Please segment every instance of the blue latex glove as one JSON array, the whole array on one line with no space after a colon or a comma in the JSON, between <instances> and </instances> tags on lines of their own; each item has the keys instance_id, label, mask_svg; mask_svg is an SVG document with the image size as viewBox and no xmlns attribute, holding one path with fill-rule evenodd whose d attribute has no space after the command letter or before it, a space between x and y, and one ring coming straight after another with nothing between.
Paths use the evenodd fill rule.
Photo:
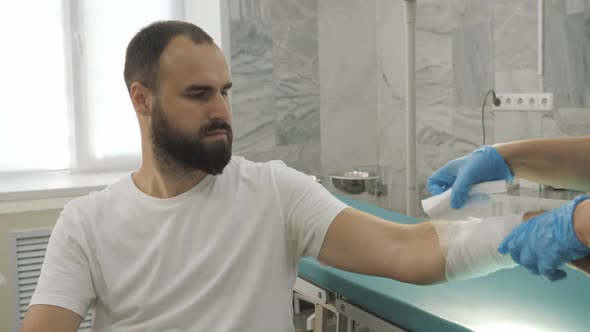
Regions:
<instances>
[{"instance_id":1,"label":"blue latex glove","mask_svg":"<svg viewBox=\"0 0 590 332\"><path fill-rule=\"evenodd\" d=\"M509 181L513 181L513 176L507 164L501 154L492 146L484 145L466 156L450 161L446 165L439 169L430 176L427 183L427 188L431 194L436 195L440 194L453 187L451 198L451 207L455 209L461 208L467 201L470 188L475 184L486 181L492 181L505 179Z\"/></svg>"},{"instance_id":2,"label":"blue latex glove","mask_svg":"<svg viewBox=\"0 0 590 332\"><path fill-rule=\"evenodd\" d=\"M501 254L510 254L513 260L533 273L537 275L541 274L549 280L554 281L564 278L566 275L565 271L559 269L563 264L588 255L590 251L576 236L573 224L573 213L578 203L590 197L584 194L563 206L534 217L515 228L503 240L498 249Z\"/></svg>"}]
</instances>

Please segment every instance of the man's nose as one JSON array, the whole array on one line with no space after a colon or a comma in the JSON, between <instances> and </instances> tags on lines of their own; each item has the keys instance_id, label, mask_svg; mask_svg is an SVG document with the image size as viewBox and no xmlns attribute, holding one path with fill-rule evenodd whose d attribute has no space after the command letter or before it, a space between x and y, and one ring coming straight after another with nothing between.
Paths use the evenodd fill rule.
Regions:
<instances>
[{"instance_id":1,"label":"man's nose","mask_svg":"<svg viewBox=\"0 0 590 332\"><path fill-rule=\"evenodd\" d=\"M230 111L229 102L226 96L225 96L220 92L215 94L214 98L211 99L209 111L209 118L218 118L227 120L230 116Z\"/></svg>"}]
</instances>

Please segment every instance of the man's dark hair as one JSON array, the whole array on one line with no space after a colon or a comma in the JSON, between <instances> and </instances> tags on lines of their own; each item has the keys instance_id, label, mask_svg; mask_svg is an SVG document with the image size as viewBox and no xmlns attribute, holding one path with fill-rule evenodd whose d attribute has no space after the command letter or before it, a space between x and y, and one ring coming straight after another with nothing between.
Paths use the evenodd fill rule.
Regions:
<instances>
[{"instance_id":1,"label":"man's dark hair","mask_svg":"<svg viewBox=\"0 0 590 332\"><path fill-rule=\"evenodd\" d=\"M182 35L190 39L196 44L207 43L213 43L213 39L204 31L195 25L186 22L169 20L171 21L160 21L152 23L138 32L129 43L127 48L125 60L124 79L129 91L132 83L138 81L153 91L157 91L158 87L158 78L159 60L164 50L171 40L178 35Z\"/></svg>"}]
</instances>

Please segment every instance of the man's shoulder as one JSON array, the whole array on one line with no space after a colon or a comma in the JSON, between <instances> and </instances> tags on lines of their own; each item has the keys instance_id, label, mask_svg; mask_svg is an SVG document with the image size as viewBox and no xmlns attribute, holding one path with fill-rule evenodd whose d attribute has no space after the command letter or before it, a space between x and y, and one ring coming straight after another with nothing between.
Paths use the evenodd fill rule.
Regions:
<instances>
[{"instance_id":1,"label":"man's shoulder","mask_svg":"<svg viewBox=\"0 0 590 332\"><path fill-rule=\"evenodd\" d=\"M125 177L116 182L109 185L101 190L90 192L89 194L75 198L69 202L64 206L63 213L68 214L73 214L77 216L86 215L91 215L105 206L111 206L118 201L122 201L125 197L125 193L131 182L129 175L129 178Z\"/></svg>"},{"instance_id":2,"label":"man's shoulder","mask_svg":"<svg viewBox=\"0 0 590 332\"><path fill-rule=\"evenodd\" d=\"M232 172L238 175L241 180L254 180L266 185L270 182L275 183L281 186L291 187L295 185L298 186L305 186L316 181L312 177L300 171L288 166L286 163L280 160L274 160L262 162L254 162L241 157L232 157Z\"/></svg>"}]
</instances>

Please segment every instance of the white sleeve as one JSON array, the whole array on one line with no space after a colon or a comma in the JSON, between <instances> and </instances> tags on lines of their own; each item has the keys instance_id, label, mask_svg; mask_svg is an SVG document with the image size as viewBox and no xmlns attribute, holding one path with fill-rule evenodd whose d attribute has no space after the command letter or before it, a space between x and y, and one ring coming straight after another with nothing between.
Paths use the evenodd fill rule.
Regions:
<instances>
[{"instance_id":1,"label":"white sleeve","mask_svg":"<svg viewBox=\"0 0 590 332\"><path fill-rule=\"evenodd\" d=\"M87 315L89 307L95 296L87 253L88 249L85 237L79 222L76 218L80 218L71 207L66 206L60 215L51 235L36 288L29 305L37 305L41 304L61 307L72 311L83 317Z\"/></svg>"},{"instance_id":2,"label":"white sleeve","mask_svg":"<svg viewBox=\"0 0 590 332\"><path fill-rule=\"evenodd\" d=\"M329 226L338 214L348 206L339 200L311 177L291 168L287 167L284 163L275 163L274 174L278 198L285 218L290 239L295 243L297 252L300 257L309 256L317 258Z\"/></svg>"}]
</instances>

